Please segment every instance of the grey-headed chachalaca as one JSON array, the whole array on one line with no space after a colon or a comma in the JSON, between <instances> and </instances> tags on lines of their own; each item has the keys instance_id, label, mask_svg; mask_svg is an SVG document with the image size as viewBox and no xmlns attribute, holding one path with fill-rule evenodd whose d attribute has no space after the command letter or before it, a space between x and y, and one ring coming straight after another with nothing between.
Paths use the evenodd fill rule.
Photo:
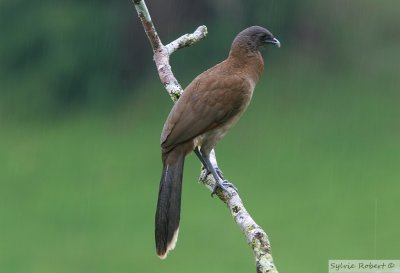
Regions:
<instances>
[{"instance_id":1,"label":"grey-headed chachalaca","mask_svg":"<svg viewBox=\"0 0 400 273\"><path fill-rule=\"evenodd\" d=\"M233 187L211 163L209 157L211 151L219 140L221 140L231 127L235 124L246 109L252 97L253 91L262 73L264 66L264 62L259 49L269 44L281 45L268 29L257 26L253 26L244 30L237 35L233 42L227 59L197 76L187 87L172 109L165 123L161 137L163 169L160 183L155 224L156 251L160 258L165 258L170 250L174 248L177 239L179 228L183 168L185 156L194 150L208 172L212 174L220 188Z\"/></svg>"}]
</instances>

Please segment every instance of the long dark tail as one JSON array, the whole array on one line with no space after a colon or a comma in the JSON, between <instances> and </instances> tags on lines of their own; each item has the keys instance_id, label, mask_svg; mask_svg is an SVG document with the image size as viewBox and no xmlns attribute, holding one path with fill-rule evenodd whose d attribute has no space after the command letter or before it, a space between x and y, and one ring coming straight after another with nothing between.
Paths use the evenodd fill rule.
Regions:
<instances>
[{"instance_id":1,"label":"long dark tail","mask_svg":"<svg viewBox=\"0 0 400 273\"><path fill-rule=\"evenodd\" d=\"M184 161L185 154L178 154L174 151L172 151L168 154L163 154L163 169L160 183L157 207L155 219L155 235L157 255L162 259L166 258L168 252L174 248L178 237L180 216L181 198L182 181Z\"/></svg>"}]
</instances>

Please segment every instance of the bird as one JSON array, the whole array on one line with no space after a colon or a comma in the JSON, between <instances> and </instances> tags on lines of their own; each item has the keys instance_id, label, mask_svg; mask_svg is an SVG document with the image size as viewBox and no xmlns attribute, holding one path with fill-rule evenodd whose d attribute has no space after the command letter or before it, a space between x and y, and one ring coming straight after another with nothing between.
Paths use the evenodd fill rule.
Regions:
<instances>
[{"instance_id":1,"label":"bird","mask_svg":"<svg viewBox=\"0 0 400 273\"><path fill-rule=\"evenodd\" d=\"M228 57L223 61L197 76L186 88L171 110L165 123L161 135L161 149L163 168L159 188L155 219L155 230L156 252L161 259L165 259L169 251L175 248L179 230L183 168L186 155L194 151L209 174L211 173L216 181L216 185L213 190L213 195L218 187L227 192L227 187L237 188L224 178L221 171L210 162L210 153L215 146L239 119L251 101L254 89L262 74L264 67L264 63L260 50L270 44L280 47L280 43L269 30L259 26L251 26L238 33L232 42Z\"/></svg>"}]
</instances>

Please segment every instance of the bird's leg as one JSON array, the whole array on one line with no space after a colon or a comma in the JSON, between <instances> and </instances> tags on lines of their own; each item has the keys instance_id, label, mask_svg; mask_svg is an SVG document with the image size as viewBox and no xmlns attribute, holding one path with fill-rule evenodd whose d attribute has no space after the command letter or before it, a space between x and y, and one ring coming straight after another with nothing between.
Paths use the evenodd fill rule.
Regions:
<instances>
[{"instance_id":1,"label":"bird's leg","mask_svg":"<svg viewBox=\"0 0 400 273\"><path fill-rule=\"evenodd\" d=\"M194 149L194 152L201 162L203 166L203 168L207 171L206 176L207 176L212 173L207 166L207 163L204 161L203 156L198 146ZM219 177L223 180L225 180L223 176L223 172L218 167L214 167L215 170Z\"/></svg>"},{"instance_id":2,"label":"bird's leg","mask_svg":"<svg viewBox=\"0 0 400 273\"><path fill-rule=\"evenodd\" d=\"M229 194L228 189L226 188L230 187L234 189L236 191L238 191L236 187L231 183L227 180L223 178L222 173L218 168L214 168L209 158L209 156L206 156L198 150L199 154L202 159L201 161L204 162L206 168L213 176L216 182L216 184L214 188L213 189L211 196L213 196L216 192L217 187L219 187L223 190Z\"/></svg>"},{"instance_id":3,"label":"bird's leg","mask_svg":"<svg viewBox=\"0 0 400 273\"><path fill-rule=\"evenodd\" d=\"M194 150L194 152L201 162L203 166L203 169L204 167L207 171L207 176L210 172L211 173L209 169L208 169L204 160L200 151L199 147L197 146Z\"/></svg>"}]
</instances>

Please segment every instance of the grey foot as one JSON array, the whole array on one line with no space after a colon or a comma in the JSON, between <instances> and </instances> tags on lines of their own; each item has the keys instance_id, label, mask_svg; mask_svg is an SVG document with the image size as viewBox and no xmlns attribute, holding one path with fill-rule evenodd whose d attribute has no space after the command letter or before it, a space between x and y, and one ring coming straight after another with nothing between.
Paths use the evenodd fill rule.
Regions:
<instances>
[{"instance_id":1,"label":"grey foot","mask_svg":"<svg viewBox=\"0 0 400 273\"><path fill-rule=\"evenodd\" d=\"M215 170L219 177L223 180L225 180L223 176L223 172L218 168L215 168ZM206 170L205 176L207 176L213 173L209 170L203 165L202 168L204 170Z\"/></svg>"},{"instance_id":2,"label":"grey foot","mask_svg":"<svg viewBox=\"0 0 400 273\"><path fill-rule=\"evenodd\" d=\"M223 180L225 180L223 176L223 172L220 170L222 169L216 168L215 169L219 177Z\"/></svg>"},{"instance_id":3,"label":"grey foot","mask_svg":"<svg viewBox=\"0 0 400 273\"><path fill-rule=\"evenodd\" d=\"M221 180L219 181L215 181L217 182L211 194L212 198L216 192L217 188L221 188L224 191L230 195L229 191L228 190L229 187L233 189L237 192L238 192L238 189L231 183L227 180Z\"/></svg>"}]
</instances>

